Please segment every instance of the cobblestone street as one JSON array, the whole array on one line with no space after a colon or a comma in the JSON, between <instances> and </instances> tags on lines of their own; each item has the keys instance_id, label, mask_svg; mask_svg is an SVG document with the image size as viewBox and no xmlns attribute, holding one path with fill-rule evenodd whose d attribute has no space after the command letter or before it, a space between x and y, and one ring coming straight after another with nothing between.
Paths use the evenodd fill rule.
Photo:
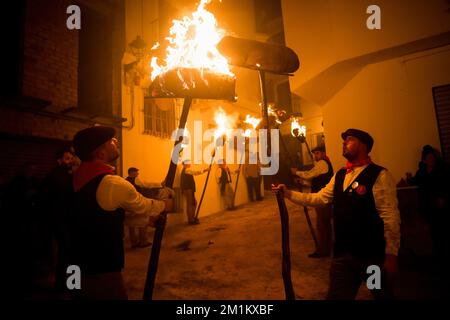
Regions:
<instances>
[{"instance_id":1,"label":"cobblestone street","mask_svg":"<svg viewBox=\"0 0 450 320\"><path fill-rule=\"evenodd\" d=\"M267 192L264 201L246 204L233 211L228 211L201 218L199 225L186 225L184 214L173 214L169 215L161 252L154 294L154 299L245 299L285 299L281 271L281 231L279 213L275 198ZM290 219L290 234L292 279L297 299L324 299L327 291L330 258L316 259L307 258L308 254L314 251L314 243L309 232L303 210L287 201ZM126 264L124 273L130 299L141 299L150 249L150 247L130 250L127 242ZM362 285L358 299L371 299L370 293ZM315 213L310 209L310 215L315 226Z\"/></svg>"}]
</instances>

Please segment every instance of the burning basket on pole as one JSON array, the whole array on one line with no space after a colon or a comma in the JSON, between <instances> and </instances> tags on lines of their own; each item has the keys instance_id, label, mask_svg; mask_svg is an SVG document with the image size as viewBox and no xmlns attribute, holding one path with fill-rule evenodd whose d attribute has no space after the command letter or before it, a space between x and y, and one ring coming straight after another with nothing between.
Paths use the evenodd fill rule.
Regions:
<instances>
[{"instance_id":1,"label":"burning basket on pole","mask_svg":"<svg viewBox=\"0 0 450 320\"><path fill-rule=\"evenodd\" d=\"M290 49L284 46L273 45L256 41L224 36L216 27L215 17L204 8L210 0L201 0L196 12L190 17L184 17L183 20L175 21L173 26L170 30L168 53L165 66L158 66L156 58L152 58L152 82L148 92L151 98L184 98L184 103L178 129L184 130L191 104L193 99L211 99L235 101L235 76L229 71L228 64L256 70L259 74L261 93L262 116L266 121L266 129L268 129L268 141L271 141L266 97L265 78L266 72L278 74L288 74L296 71L300 65L297 55ZM288 218L288 213L282 196L278 193L277 198L280 213L282 232L282 245L283 257L282 272L286 295L286 299L295 299L290 273L289 227ZM152 299L161 245L167 217L164 212L157 222L150 259L148 266L143 298ZM178 149L183 140L182 134L179 139L175 141L171 160L166 178L166 187L172 187L179 156ZM269 142L269 156L271 151Z\"/></svg>"},{"instance_id":2,"label":"burning basket on pole","mask_svg":"<svg viewBox=\"0 0 450 320\"><path fill-rule=\"evenodd\" d=\"M185 128L190 107L193 99L200 99L235 100L235 76L229 71L227 60L216 50L216 45L222 37L217 29L214 16L204 9L207 0L201 0L196 12L180 21L174 21L174 25L171 29L170 45L167 50L166 66L158 66L157 58L152 58L151 66L153 71L151 77L152 82L149 88L149 97L154 98L184 98L183 108L178 127L179 132ZM144 301L152 299L163 235L168 215L164 211L156 225L151 253L148 265L143 297ZM179 157L179 151L183 139L183 135L178 134L179 138L175 141L171 159L165 181L167 187L172 188ZM200 34L187 32L192 29L198 30L208 30L209 39L200 38Z\"/></svg>"}]
</instances>

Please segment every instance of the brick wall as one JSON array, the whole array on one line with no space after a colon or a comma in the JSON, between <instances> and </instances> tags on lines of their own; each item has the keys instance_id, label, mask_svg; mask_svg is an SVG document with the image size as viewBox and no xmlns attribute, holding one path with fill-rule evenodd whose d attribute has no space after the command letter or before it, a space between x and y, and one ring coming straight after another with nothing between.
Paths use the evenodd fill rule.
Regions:
<instances>
[{"instance_id":1,"label":"brick wall","mask_svg":"<svg viewBox=\"0 0 450 320\"><path fill-rule=\"evenodd\" d=\"M35 114L8 109L1 109L0 126L0 132L8 133L13 135L49 138L61 140L71 140L76 132L87 127L92 124L86 124L76 121L72 121L65 119L52 118L44 115Z\"/></svg>"},{"instance_id":2,"label":"brick wall","mask_svg":"<svg viewBox=\"0 0 450 320\"><path fill-rule=\"evenodd\" d=\"M78 74L79 52L79 31L66 29L66 21L69 16L66 12L68 6L75 3L71 0L26 0L26 6L23 37L23 50L21 95L34 98L50 101L51 105L42 112L8 106L7 109L0 105L0 132L11 136L47 138L61 140L71 140L75 132L81 129L92 125L93 121L74 117L58 115L59 112L70 107L78 107ZM109 14L113 10L117 10L114 15L114 42L115 68L112 79L114 83L113 92L113 106L114 114L120 115L120 98L121 82L120 63L124 42L123 37L122 8L119 1L114 8L110 3L106 6L102 6L105 2L92 2L92 5L102 13ZM81 11L81 26L83 29L83 13L86 19L86 12Z\"/></svg>"},{"instance_id":3,"label":"brick wall","mask_svg":"<svg viewBox=\"0 0 450 320\"><path fill-rule=\"evenodd\" d=\"M78 31L66 29L66 22L68 15L65 10L73 2L68 0L27 0L26 20L24 31L23 83L22 94L24 95L51 101L53 111L59 111L77 105L77 80L78 58Z\"/></svg>"}]
</instances>

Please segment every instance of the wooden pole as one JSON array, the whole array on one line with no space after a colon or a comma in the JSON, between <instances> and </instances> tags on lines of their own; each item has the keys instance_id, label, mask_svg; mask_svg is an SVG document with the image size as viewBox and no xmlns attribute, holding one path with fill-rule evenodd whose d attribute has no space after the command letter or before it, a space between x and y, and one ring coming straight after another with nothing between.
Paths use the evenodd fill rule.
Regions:
<instances>
[{"instance_id":1,"label":"wooden pole","mask_svg":"<svg viewBox=\"0 0 450 320\"><path fill-rule=\"evenodd\" d=\"M163 212L156 223L156 225L151 252L147 269L147 273L145 283L143 296L143 300L152 300L153 291L157 272L160 252L164 231L167 219L167 212ZM179 157L179 152L177 152L177 145L182 143L183 139L181 135L177 141L175 141L171 159L167 175L166 174L165 186L172 189L174 180ZM178 128L180 130L184 130L186 123L190 107L193 99L189 97L184 99L183 109Z\"/></svg>"},{"instance_id":2,"label":"wooden pole","mask_svg":"<svg viewBox=\"0 0 450 320\"><path fill-rule=\"evenodd\" d=\"M284 198L281 194L277 193L277 202L279 210L281 222L282 242L282 275L285 291L286 300L295 300L295 294L292 282L291 275L290 252L289 225L288 213ZM270 126L268 112L267 102L266 98L265 77L264 71L258 70L259 74L262 105L262 115L266 120L266 126L268 137L268 155L271 156L271 149Z\"/></svg>"},{"instance_id":3,"label":"wooden pole","mask_svg":"<svg viewBox=\"0 0 450 320\"><path fill-rule=\"evenodd\" d=\"M281 228L282 236L282 253L283 251L282 260L282 274L285 291L286 300L295 300L295 294L291 278L291 272L290 251L289 228L289 217L283 195L279 191L276 195L278 205L280 209Z\"/></svg>"},{"instance_id":4,"label":"wooden pole","mask_svg":"<svg viewBox=\"0 0 450 320\"><path fill-rule=\"evenodd\" d=\"M206 181L205 181L201 197L196 211L195 218L196 219L198 218L200 210L205 193L209 178L215 155L215 150L214 150L209 167L208 173L207 174Z\"/></svg>"},{"instance_id":5,"label":"wooden pole","mask_svg":"<svg viewBox=\"0 0 450 320\"><path fill-rule=\"evenodd\" d=\"M315 245L316 251L317 253L319 249L319 247L318 240L314 230L314 228L312 225L311 219L309 215L308 208L305 206L303 206L305 216L308 226L309 229ZM296 136L296 137L301 143L305 143L309 155L312 161L313 159L310 150L309 146L307 143L306 139L302 134L301 138L300 136Z\"/></svg>"},{"instance_id":6,"label":"wooden pole","mask_svg":"<svg viewBox=\"0 0 450 320\"><path fill-rule=\"evenodd\" d=\"M238 186L238 183L241 170L242 160L243 155L245 155L245 148L244 146L244 151L241 155L240 163L239 163L237 176L236 178L235 187L233 195L233 206L235 203L235 198Z\"/></svg>"}]
</instances>

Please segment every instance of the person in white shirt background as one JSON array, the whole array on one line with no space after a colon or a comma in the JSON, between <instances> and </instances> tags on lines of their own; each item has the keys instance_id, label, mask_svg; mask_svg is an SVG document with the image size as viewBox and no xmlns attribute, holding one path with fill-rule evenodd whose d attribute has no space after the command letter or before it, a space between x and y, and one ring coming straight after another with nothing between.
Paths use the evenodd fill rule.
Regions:
<instances>
[{"instance_id":1,"label":"person in white shirt background","mask_svg":"<svg viewBox=\"0 0 450 320\"><path fill-rule=\"evenodd\" d=\"M300 171L296 168L291 168L291 173L301 179L300 185L306 185L303 180L311 185L311 192L318 192L329 182L333 175L333 168L331 163L326 154L325 147L321 145L311 149L315 160L314 167L308 171ZM332 235L332 204L328 204L321 207L316 207L315 210L317 214L316 220L316 224L318 239L318 247L316 251L308 255L311 258L316 258L329 257L331 253Z\"/></svg>"},{"instance_id":2,"label":"person in white shirt background","mask_svg":"<svg viewBox=\"0 0 450 320\"><path fill-rule=\"evenodd\" d=\"M195 195L196 190L196 186L194 178L195 175L200 175L209 171L210 169L207 168L203 169L195 169L192 167L190 159L185 159L183 162L183 168L181 174L180 181L180 185L185 201L186 207L186 211L188 224L192 225L199 224L199 220L198 217L195 217L195 212L197 205L197 201Z\"/></svg>"},{"instance_id":3,"label":"person in white shirt background","mask_svg":"<svg viewBox=\"0 0 450 320\"><path fill-rule=\"evenodd\" d=\"M152 244L147 239L147 230L148 224L145 219L140 219L143 215L135 215L131 211L128 216L132 215L137 217L139 219L133 219L130 218L126 220L126 225L128 226L131 248L142 248L150 246ZM146 191L151 191L150 188L161 188L163 184L159 183L149 183L142 181L139 177L139 169L135 167L129 167L128 170L128 175L125 179L132 184L139 193L148 198L157 198L156 195L152 196Z\"/></svg>"}]
</instances>

